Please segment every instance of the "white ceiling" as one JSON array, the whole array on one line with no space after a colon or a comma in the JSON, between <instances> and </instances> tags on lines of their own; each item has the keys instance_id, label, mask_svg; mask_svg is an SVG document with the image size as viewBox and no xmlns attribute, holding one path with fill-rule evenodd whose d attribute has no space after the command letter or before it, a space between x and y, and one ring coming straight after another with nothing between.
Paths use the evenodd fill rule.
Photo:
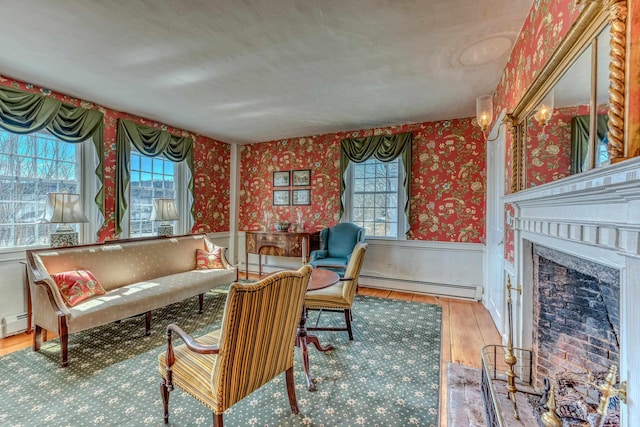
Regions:
<instances>
[{"instance_id":1,"label":"white ceiling","mask_svg":"<svg viewBox=\"0 0 640 427\"><path fill-rule=\"evenodd\" d=\"M475 97L494 92L509 53L533 1L529 0L109 0L3 0L0 30L0 74L231 143L245 143L409 123L475 116Z\"/></svg>"}]
</instances>

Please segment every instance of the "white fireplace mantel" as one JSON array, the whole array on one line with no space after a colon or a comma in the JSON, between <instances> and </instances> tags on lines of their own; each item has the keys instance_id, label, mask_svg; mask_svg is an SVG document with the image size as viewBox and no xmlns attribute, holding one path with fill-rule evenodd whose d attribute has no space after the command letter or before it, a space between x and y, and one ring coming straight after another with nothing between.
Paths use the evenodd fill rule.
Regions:
<instances>
[{"instance_id":1,"label":"white fireplace mantel","mask_svg":"<svg viewBox=\"0 0 640 427\"><path fill-rule=\"evenodd\" d=\"M532 244L534 243L618 269L621 279L620 331L621 335L620 364L620 378L628 382L629 401L622 409L624 426L640 426L640 342L638 329L640 322L640 157L572 176L558 181L527 189L504 197L504 202L514 206L513 228L514 234L514 260L512 281L522 286L523 290L521 297L515 294L513 340L516 347L531 348L533 331L533 273Z\"/></svg>"}]
</instances>

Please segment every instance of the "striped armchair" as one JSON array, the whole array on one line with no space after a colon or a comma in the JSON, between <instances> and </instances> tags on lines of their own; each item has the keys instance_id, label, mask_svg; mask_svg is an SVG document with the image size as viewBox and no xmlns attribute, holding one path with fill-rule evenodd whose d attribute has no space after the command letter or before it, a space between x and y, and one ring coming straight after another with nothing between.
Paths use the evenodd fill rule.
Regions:
<instances>
[{"instance_id":1,"label":"striped armchair","mask_svg":"<svg viewBox=\"0 0 640 427\"><path fill-rule=\"evenodd\" d=\"M161 389L164 411L164 424L168 423L168 405L170 392L177 386L213 410L213 427L223 427L223 412L282 372L286 372L286 384L290 406L293 413L297 415L298 409L293 379L294 343L303 305L304 297L312 270L311 266L304 266L297 271L282 271L253 284L232 283L225 306L221 329L203 336L196 341L174 324L167 326L168 349L158 356L160 374L162 378ZM173 348L172 335L175 331L185 344Z\"/></svg>"}]
</instances>

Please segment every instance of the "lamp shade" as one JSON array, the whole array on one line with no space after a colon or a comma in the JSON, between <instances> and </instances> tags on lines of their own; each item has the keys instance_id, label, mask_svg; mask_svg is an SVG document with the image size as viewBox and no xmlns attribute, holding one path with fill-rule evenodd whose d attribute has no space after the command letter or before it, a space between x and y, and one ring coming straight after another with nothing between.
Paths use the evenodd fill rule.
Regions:
<instances>
[{"instance_id":1,"label":"lamp shade","mask_svg":"<svg viewBox=\"0 0 640 427\"><path fill-rule=\"evenodd\" d=\"M171 221L178 220L179 216L177 211L175 205L174 199L161 198L159 199L154 199L154 204L150 219L152 221Z\"/></svg>"},{"instance_id":2,"label":"lamp shade","mask_svg":"<svg viewBox=\"0 0 640 427\"><path fill-rule=\"evenodd\" d=\"M486 132L492 122L493 118L493 95L484 95L476 98L476 119L478 124L481 128L483 132Z\"/></svg>"},{"instance_id":3,"label":"lamp shade","mask_svg":"<svg viewBox=\"0 0 640 427\"><path fill-rule=\"evenodd\" d=\"M83 212L81 196L79 194L59 193L49 193L45 209L44 220L50 223L80 223L89 222Z\"/></svg>"}]
</instances>

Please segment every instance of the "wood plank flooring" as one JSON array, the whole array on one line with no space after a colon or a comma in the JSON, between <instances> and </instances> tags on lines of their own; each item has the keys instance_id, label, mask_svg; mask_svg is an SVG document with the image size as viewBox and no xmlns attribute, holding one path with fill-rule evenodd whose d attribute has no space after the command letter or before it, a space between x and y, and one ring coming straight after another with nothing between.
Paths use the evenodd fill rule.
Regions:
<instances>
[{"instance_id":1,"label":"wood plank flooring","mask_svg":"<svg viewBox=\"0 0 640 427\"><path fill-rule=\"evenodd\" d=\"M446 426L447 409L446 370L447 363L456 363L479 368L481 364L480 353L483 346L490 344L501 344L501 338L487 310L478 302L470 302L418 294L370 288L360 286L358 290L359 294L384 298L399 299L422 303L436 304L442 306L442 354L440 414L441 426ZM25 333L0 340L0 356L32 346L32 335Z\"/></svg>"}]
</instances>

